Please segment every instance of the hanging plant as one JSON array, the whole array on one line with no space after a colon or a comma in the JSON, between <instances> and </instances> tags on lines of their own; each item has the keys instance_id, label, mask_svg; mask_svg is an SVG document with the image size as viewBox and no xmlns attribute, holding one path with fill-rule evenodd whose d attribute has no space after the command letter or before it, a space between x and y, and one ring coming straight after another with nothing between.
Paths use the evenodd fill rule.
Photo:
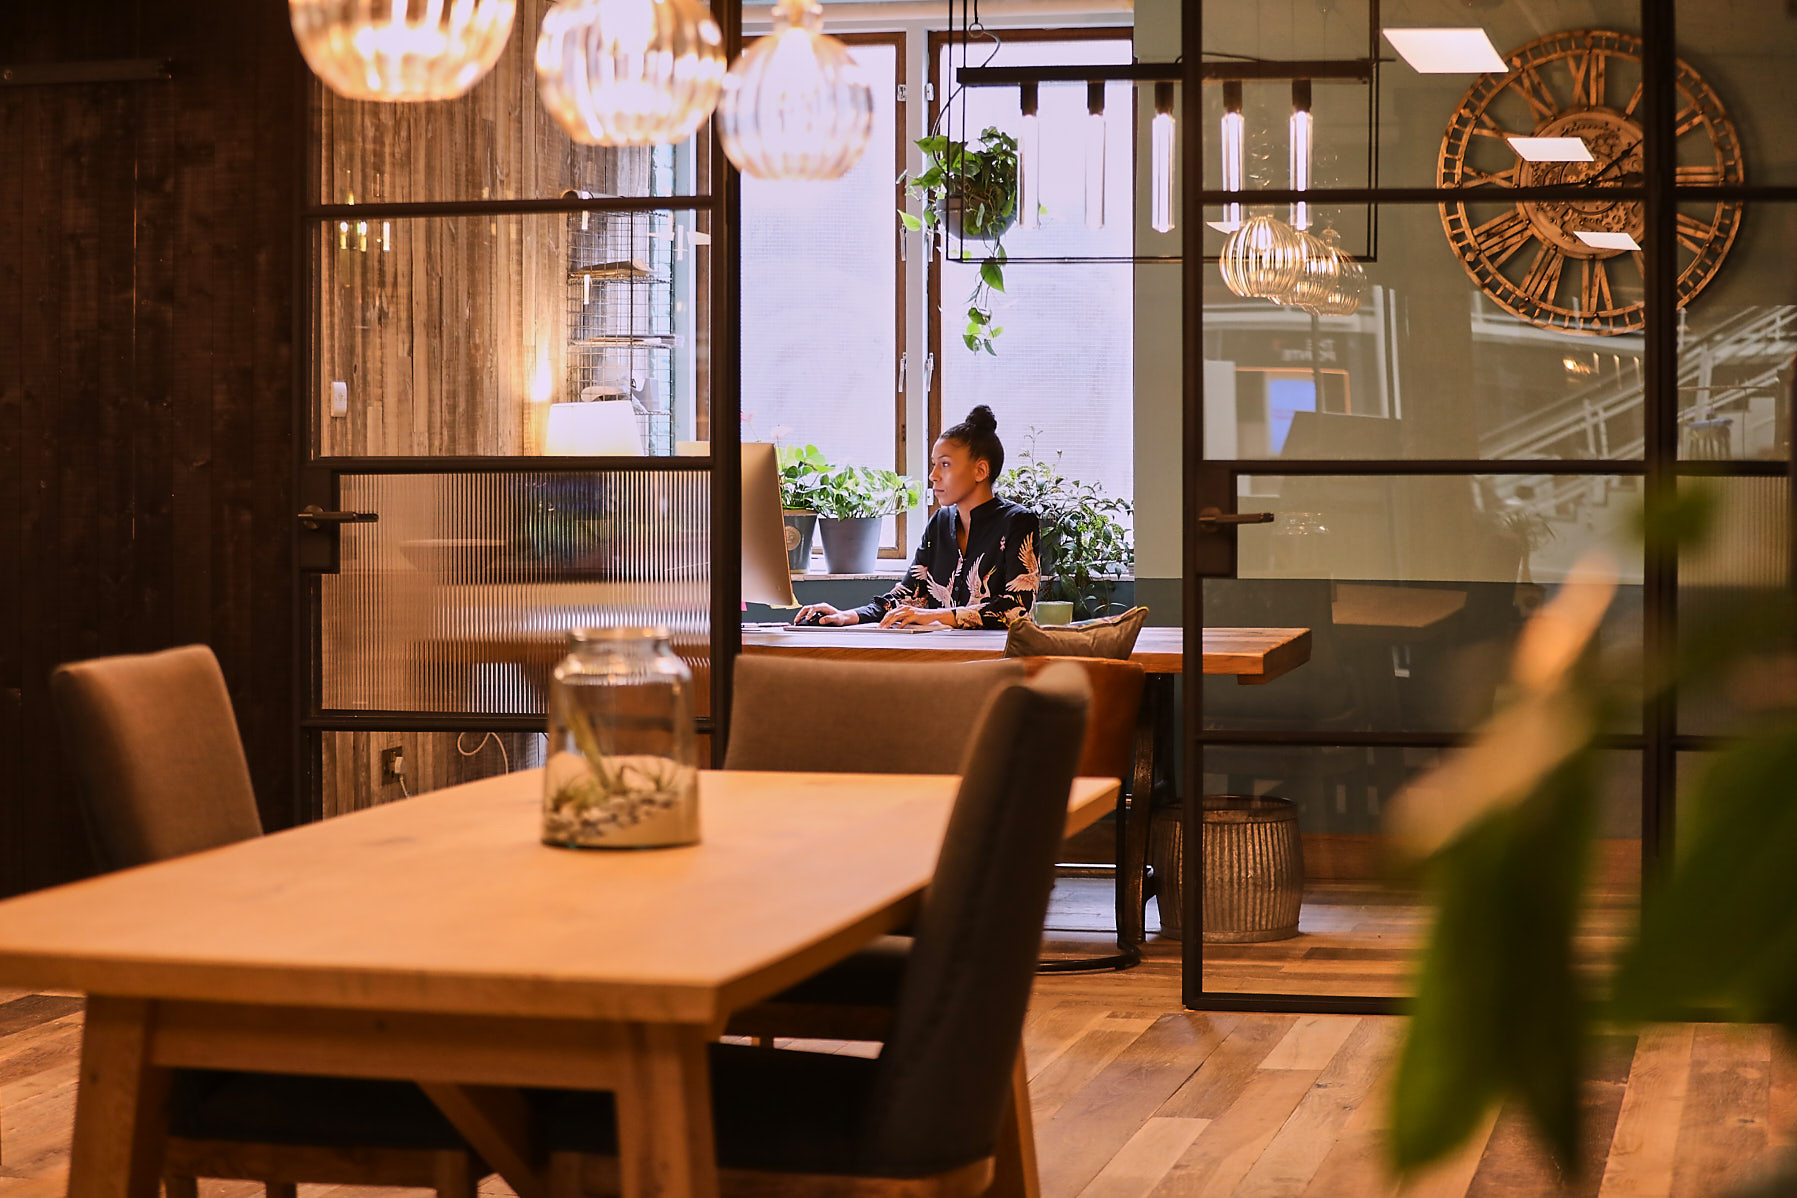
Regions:
<instances>
[{"instance_id":1,"label":"hanging plant","mask_svg":"<svg viewBox=\"0 0 1797 1198\"><path fill-rule=\"evenodd\" d=\"M907 178L908 192L924 201L921 217L901 210L898 215L908 230L943 228L965 239L990 241L993 249L981 260L975 287L969 297L963 341L969 351L995 354L993 342L1004 330L992 322L993 294L1005 292L1003 267L1008 258L1001 240L1019 216L1017 139L989 125L972 145L936 134L915 141L925 158L923 169Z\"/></svg>"}]
</instances>

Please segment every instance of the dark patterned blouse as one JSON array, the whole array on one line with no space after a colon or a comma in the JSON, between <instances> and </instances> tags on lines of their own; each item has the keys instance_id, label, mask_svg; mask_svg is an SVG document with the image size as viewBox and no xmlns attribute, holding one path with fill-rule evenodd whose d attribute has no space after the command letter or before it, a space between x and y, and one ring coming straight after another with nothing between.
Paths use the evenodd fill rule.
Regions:
<instances>
[{"instance_id":1,"label":"dark patterned blouse","mask_svg":"<svg viewBox=\"0 0 1797 1198\"><path fill-rule=\"evenodd\" d=\"M1035 513L996 497L971 511L966 552L960 550L957 543L958 513L954 506L941 507L930 517L908 575L889 592L855 611L860 623L877 622L897 607L955 610L955 627L1001 629L1031 611L1040 581L1038 562L1039 519Z\"/></svg>"}]
</instances>

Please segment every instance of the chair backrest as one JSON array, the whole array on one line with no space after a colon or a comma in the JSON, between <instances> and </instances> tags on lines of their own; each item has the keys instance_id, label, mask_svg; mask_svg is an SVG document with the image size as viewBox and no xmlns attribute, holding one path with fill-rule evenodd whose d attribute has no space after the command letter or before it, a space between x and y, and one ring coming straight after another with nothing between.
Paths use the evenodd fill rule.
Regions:
<instances>
[{"instance_id":1,"label":"chair backrest","mask_svg":"<svg viewBox=\"0 0 1797 1198\"><path fill-rule=\"evenodd\" d=\"M1046 669L1033 681L1004 687L991 699L964 764L962 781L932 881L925 894L864 1127L863 1151L868 1164L892 1176L917 1176L956 1167L992 1154L1006 1102L1035 970L1087 707L1085 675L1075 666Z\"/></svg>"},{"instance_id":2,"label":"chair backrest","mask_svg":"<svg viewBox=\"0 0 1797 1198\"><path fill-rule=\"evenodd\" d=\"M1090 693L1086 730L1076 771L1077 776L1116 778L1127 785L1132 780L1138 721L1145 684L1146 670L1137 662L1083 657L1045 657L1016 657L1032 679L1053 664L1064 662L1078 666L1085 672Z\"/></svg>"},{"instance_id":3,"label":"chair backrest","mask_svg":"<svg viewBox=\"0 0 1797 1198\"><path fill-rule=\"evenodd\" d=\"M982 711L995 690L1024 678L1024 667L1008 660L956 663L875 663L749 655L736 661L727 769L867 773L957 773Z\"/></svg>"},{"instance_id":4,"label":"chair backrest","mask_svg":"<svg viewBox=\"0 0 1797 1198\"><path fill-rule=\"evenodd\" d=\"M116 869L169 858L262 835L247 765L222 672L209 647L194 645L148 654L104 658L59 666L51 675L51 693L68 755L81 786L84 815L105 867Z\"/></svg>"}]
</instances>

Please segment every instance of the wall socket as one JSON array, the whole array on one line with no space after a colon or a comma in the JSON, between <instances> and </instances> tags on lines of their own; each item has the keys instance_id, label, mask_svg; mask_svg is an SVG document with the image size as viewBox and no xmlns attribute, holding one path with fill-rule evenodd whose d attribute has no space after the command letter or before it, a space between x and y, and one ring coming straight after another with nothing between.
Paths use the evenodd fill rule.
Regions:
<instances>
[{"instance_id":1,"label":"wall socket","mask_svg":"<svg viewBox=\"0 0 1797 1198\"><path fill-rule=\"evenodd\" d=\"M404 770L404 760L402 747L394 746L383 750L380 756L382 785L393 785L401 782Z\"/></svg>"}]
</instances>

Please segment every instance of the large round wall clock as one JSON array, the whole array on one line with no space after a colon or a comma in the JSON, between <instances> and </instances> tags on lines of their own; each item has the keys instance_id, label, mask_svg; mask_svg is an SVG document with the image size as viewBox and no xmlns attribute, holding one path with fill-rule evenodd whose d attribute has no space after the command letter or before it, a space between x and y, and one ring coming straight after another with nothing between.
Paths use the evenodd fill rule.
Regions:
<instances>
[{"instance_id":1,"label":"large round wall clock","mask_svg":"<svg viewBox=\"0 0 1797 1198\"><path fill-rule=\"evenodd\" d=\"M1644 325L1643 253L1644 216L1642 203L1605 201L1603 190L1643 184L1641 40L1625 33L1587 30L1558 33L1530 42L1508 55L1509 73L1484 75L1471 87L1450 121L1439 153L1438 186L1498 191L1507 187L1581 185L1592 189L1591 200L1506 203L1496 196L1440 205L1446 235L1474 282L1498 304L1531 324L1578 333L1605 335L1637 330ZM1737 131L1713 89L1682 60L1676 67L1676 182L1682 185L1740 184L1744 178ZM1677 303L1687 305L1713 278L1740 228L1741 206L1737 202L1679 202ZM1580 139L1588 149L1591 161L1527 161L1507 142L1513 136Z\"/></svg>"}]
</instances>

